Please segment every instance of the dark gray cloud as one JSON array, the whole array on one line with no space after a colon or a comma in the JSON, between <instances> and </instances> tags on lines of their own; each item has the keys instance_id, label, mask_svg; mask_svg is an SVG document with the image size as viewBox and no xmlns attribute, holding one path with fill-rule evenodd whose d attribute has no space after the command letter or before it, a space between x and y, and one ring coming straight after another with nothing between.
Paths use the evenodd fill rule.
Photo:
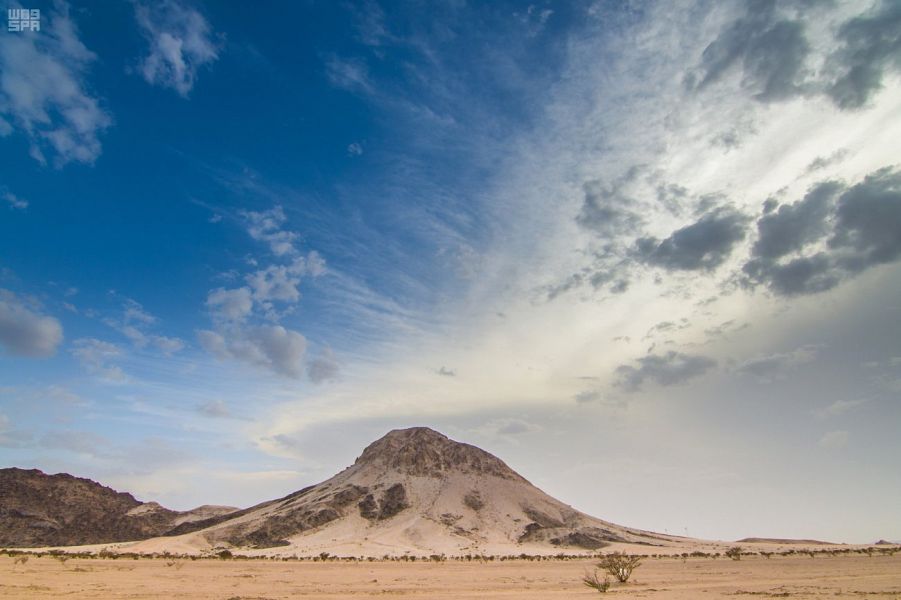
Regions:
<instances>
[{"instance_id":1,"label":"dark gray cloud","mask_svg":"<svg viewBox=\"0 0 901 600\"><path fill-rule=\"evenodd\" d=\"M7 290L0 289L0 345L7 354L31 357L47 357L52 356L63 339L63 328L56 318L40 314L24 300Z\"/></svg>"},{"instance_id":2,"label":"dark gray cloud","mask_svg":"<svg viewBox=\"0 0 901 600\"><path fill-rule=\"evenodd\" d=\"M838 201L834 234L828 244L830 248L841 253L839 260L841 266L852 272L862 271L872 266L896 261L901 255L901 172L891 168L884 168L868 176L860 183L850 188Z\"/></svg>"},{"instance_id":3,"label":"dark gray cloud","mask_svg":"<svg viewBox=\"0 0 901 600\"><path fill-rule=\"evenodd\" d=\"M833 288L844 280L875 266L897 261L901 256L901 172L888 166L870 174L861 182L849 188L834 182L825 182L814 187L803 200L770 212L758 221L759 237L752 250L752 257L742 268L749 285L764 284L777 295L788 296L817 293ZM809 246L825 238L825 247L807 255L801 255ZM839 199L833 203L832 198L837 195Z\"/></svg>"},{"instance_id":4,"label":"dark gray cloud","mask_svg":"<svg viewBox=\"0 0 901 600\"><path fill-rule=\"evenodd\" d=\"M687 318L682 318L679 323L672 321L661 321L651 327L642 339L644 340L649 339L657 334L673 332L679 330L688 328L690 324Z\"/></svg>"},{"instance_id":5,"label":"dark gray cloud","mask_svg":"<svg viewBox=\"0 0 901 600\"><path fill-rule=\"evenodd\" d=\"M747 13L721 32L717 38L706 47L702 55L698 74L688 80L689 86L701 89L720 80L736 69L741 69L743 87L752 91L756 99L765 102L783 100L800 93L805 73L804 64L810 50L801 21L782 18L777 14L775 1L770 0L755 0L747 3Z\"/></svg>"},{"instance_id":6,"label":"dark gray cloud","mask_svg":"<svg viewBox=\"0 0 901 600\"><path fill-rule=\"evenodd\" d=\"M882 83L886 72L901 70L901 3L891 0L882 3L867 13L856 17L844 23L837 32L836 39L843 46L831 57L840 74L828 88L826 92L840 109L857 109L865 106L876 93L884 87Z\"/></svg>"},{"instance_id":7,"label":"dark gray cloud","mask_svg":"<svg viewBox=\"0 0 901 600\"><path fill-rule=\"evenodd\" d=\"M741 75L741 86L761 102L780 101L803 95L823 94L842 110L854 110L864 107L882 89L885 76L893 71L901 71L901 3L891 0L876 3L873 7L846 21L838 27L832 45L836 50L825 57L825 69L812 69L817 57L811 57L812 49L805 32L805 20L823 18L822 9L828 8L828 3L780 2L773 0L753 0L746 3L747 11L723 30L703 51L697 69L685 79L688 89L702 90L737 72ZM728 146L733 140L727 135L716 142Z\"/></svg>"},{"instance_id":8,"label":"dark gray cloud","mask_svg":"<svg viewBox=\"0 0 901 600\"><path fill-rule=\"evenodd\" d=\"M598 401L603 397L600 391L594 390L583 390L575 395L574 398L576 402L581 404L593 402Z\"/></svg>"},{"instance_id":9,"label":"dark gray cloud","mask_svg":"<svg viewBox=\"0 0 901 600\"><path fill-rule=\"evenodd\" d=\"M626 279L619 279L610 286L609 291L614 294L620 294L624 293L629 289L630 281Z\"/></svg>"},{"instance_id":10,"label":"dark gray cloud","mask_svg":"<svg viewBox=\"0 0 901 600\"><path fill-rule=\"evenodd\" d=\"M736 244L744 239L747 217L729 207L722 207L706 214L697 222L673 232L667 239L660 241L652 237L640 238L636 244L636 255L641 262L669 270L712 270L724 262Z\"/></svg>"},{"instance_id":11,"label":"dark gray cloud","mask_svg":"<svg viewBox=\"0 0 901 600\"><path fill-rule=\"evenodd\" d=\"M704 332L708 339L721 338L730 334L750 327L750 324L746 322L739 324L734 319L730 319L712 327L704 329Z\"/></svg>"},{"instance_id":12,"label":"dark gray cloud","mask_svg":"<svg viewBox=\"0 0 901 600\"><path fill-rule=\"evenodd\" d=\"M778 263L762 260L752 260L744 265L743 270L753 283L765 283L771 291L780 296L790 296L812 294L828 290L836 286L842 279L841 273L835 270L829 256L824 253L819 253L812 256L795 258L785 263Z\"/></svg>"},{"instance_id":13,"label":"dark gray cloud","mask_svg":"<svg viewBox=\"0 0 901 600\"><path fill-rule=\"evenodd\" d=\"M214 418L229 418L233 416L226 403L222 399L218 400L212 400L200 405L196 407L197 412L204 416Z\"/></svg>"},{"instance_id":14,"label":"dark gray cloud","mask_svg":"<svg viewBox=\"0 0 901 600\"><path fill-rule=\"evenodd\" d=\"M823 237L827 232L826 220L831 211L836 197L844 188L839 182L825 182L817 185L808 192L803 199L789 205L783 205L763 216L757 221L758 238L752 249L752 256L769 260L778 258L800 249L806 245Z\"/></svg>"},{"instance_id":15,"label":"dark gray cloud","mask_svg":"<svg viewBox=\"0 0 901 600\"><path fill-rule=\"evenodd\" d=\"M599 181L589 181L584 184L584 199L582 208L577 218L577 222L584 227L606 237L616 237L623 234L636 231L642 224L644 220L633 210L637 203L625 190L626 186L637 178L640 168L634 166L626 174L609 185L605 185Z\"/></svg>"},{"instance_id":16,"label":"dark gray cloud","mask_svg":"<svg viewBox=\"0 0 901 600\"><path fill-rule=\"evenodd\" d=\"M307 367L307 375L313 383L321 383L326 381L335 379L339 371L339 365L333 352L330 347L325 347L319 355L308 362Z\"/></svg>"},{"instance_id":17,"label":"dark gray cloud","mask_svg":"<svg viewBox=\"0 0 901 600\"><path fill-rule=\"evenodd\" d=\"M550 301L571 290L579 288L583 283L584 279L583 275L577 273L569 276L562 282L558 284L550 286L545 289L547 296L547 300Z\"/></svg>"},{"instance_id":18,"label":"dark gray cloud","mask_svg":"<svg viewBox=\"0 0 901 600\"><path fill-rule=\"evenodd\" d=\"M198 340L203 348L220 359L234 359L269 369L278 374L293 378L299 378L303 373L303 361L306 349L306 339L298 332L277 325L246 328L236 328L221 332L206 330L198 331Z\"/></svg>"},{"instance_id":19,"label":"dark gray cloud","mask_svg":"<svg viewBox=\"0 0 901 600\"><path fill-rule=\"evenodd\" d=\"M629 260L617 260L613 263L610 256L598 257L598 264L583 268L580 273L574 273L559 283L541 288L548 301L552 301L557 297L588 284L597 292L606 287L607 291L612 294L621 294L628 290L630 283L628 276Z\"/></svg>"},{"instance_id":20,"label":"dark gray cloud","mask_svg":"<svg viewBox=\"0 0 901 600\"><path fill-rule=\"evenodd\" d=\"M653 382L663 386L677 385L703 374L716 366L716 361L708 357L697 355L690 355L674 351L670 351L662 355L650 354L637 360L637 366L627 365L621 365L616 370L617 377L616 386L629 391L636 391L646 382Z\"/></svg>"},{"instance_id":21,"label":"dark gray cloud","mask_svg":"<svg viewBox=\"0 0 901 600\"><path fill-rule=\"evenodd\" d=\"M849 156L850 152L846 149L842 148L834 152L828 156L819 156L812 161L805 169L805 174L809 174L840 163Z\"/></svg>"},{"instance_id":22,"label":"dark gray cloud","mask_svg":"<svg viewBox=\"0 0 901 600\"><path fill-rule=\"evenodd\" d=\"M668 211L675 215L681 214L683 206L690 197L689 190L683 186L677 184L667 183L659 183L656 189L656 194L658 202L664 206Z\"/></svg>"}]
</instances>

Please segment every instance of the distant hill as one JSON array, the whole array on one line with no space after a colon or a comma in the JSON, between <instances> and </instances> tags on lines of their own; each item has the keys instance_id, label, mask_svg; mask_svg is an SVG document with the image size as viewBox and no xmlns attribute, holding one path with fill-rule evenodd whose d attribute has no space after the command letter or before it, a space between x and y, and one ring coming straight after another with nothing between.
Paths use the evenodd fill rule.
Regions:
<instances>
[{"instance_id":1,"label":"distant hill","mask_svg":"<svg viewBox=\"0 0 901 600\"><path fill-rule=\"evenodd\" d=\"M836 543L816 540L802 539L765 538L761 537L748 537L737 541L737 543L775 544L781 544L786 545L791 544L814 545L836 545Z\"/></svg>"},{"instance_id":2,"label":"distant hill","mask_svg":"<svg viewBox=\"0 0 901 600\"><path fill-rule=\"evenodd\" d=\"M130 494L116 491L93 481L66 474L49 475L35 469L0 468L0 547L28 547L80 545L145 539L162 535L184 523L230 513L237 509L230 507L204 506L185 513L167 509L154 502L142 503Z\"/></svg>"}]
</instances>

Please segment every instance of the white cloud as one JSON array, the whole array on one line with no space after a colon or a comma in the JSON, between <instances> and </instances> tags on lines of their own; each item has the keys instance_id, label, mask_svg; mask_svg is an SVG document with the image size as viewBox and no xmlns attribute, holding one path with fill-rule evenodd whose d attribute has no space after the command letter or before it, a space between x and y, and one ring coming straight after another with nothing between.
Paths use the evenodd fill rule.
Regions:
<instances>
[{"instance_id":1,"label":"white cloud","mask_svg":"<svg viewBox=\"0 0 901 600\"><path fill-rule=\"evenodd\" d=\"M88 67L97 58L79 39L77 29L64 2L59 2L56 9L41 14L47 20L39 35L11 34L0 36L0 135L9 135L15 127L19 129L29 138L31 156L44 165L50 157L58 167L71 162L93 163L101 153L100 133L112 124L111 116L100 106L98 99L90 94L85 80Z\"/></svg>"},{"instance_id":2,"label":"white cloud","mask_svg":"<svg viewBox=\"0 0 901 600\"><path fill-rule=\"evenodd\" d=\"M24 200L9 192L4 192L2 195L3 199L9 204L10 208L19 210L23 210L27 209L29 205L28 201Z\"/></svg>"},{"instance_id":3,"label":"white cloud","mask_svg":"<svg viewBox=\"0 0 901 600\"><path fill-rule=\"evenodd\" d=\"M81 338L74 341L71 353L89 373L97 376L102 380L114 383L122 383L128 380L128 376L118 365L112 364L123 356L123 352L117 345L94 338Z\"/></svg>"},{"instance_id":4,"label":"white cloud","mask_svg":"<svg viewBox=\"0 0 901 600\"><path fill-rule=\"evenodd\" d=\"M38 358L52 356L63 339L63 327L56 318L40 314L33 307L29 307L25 301L8 290L0 289L0 345L8 354Z\"/></svg>"},{"instance_id":5,"label":"white cloud","mask_svg":"<svg viewBox=\"0 0 901 600\"><path fill-rule=\"evenodd\" d=\"M140 66L141 73L147 83L173 89L185 99L193 89L199 68L218 60L220 44L216 39L207 20L195 9L182 2L171 0L135 4L135 16L144 36L150 44L149 53L144 57Z\"/></svg>"},{"instance_id":6,"label":"white cloud","mask_svg":"<svg viewBox=\"0 0 901 600\"><path fill-rule=\"evenodd\" d=\"M163 336L154 335L150 336L151 341L156 348L165 355L168 356L178 352L185 348L185 342L179 338Z\"/></svg>"},{"instance_id":7,"label":"white cloud","mask_svg":"<svg viewBox=\"0 0 901 600\"><path fill-rule=\"evenodd\" d=\"M817 411L817 415L822 418L839 416L852 411L867 403L868 399L862 398L849 400L841 399L837 400L828 406Z\"/></svg>"},{"instance_id":8,"label":"white cloud","mask_svg":"<svg viewBox=\"0 0 901 600\"><path fill-rule=\"evenodd\" d=\"M244 220L247 227L248 234L254 239L268 244L272 253L278 256L291 256L297 253L294 243L298 237L296 233L283 229L286 219L283 208L280 206L276 206L271 209L264 211L244 211L240 213Z\"/></svg>"},{"instance_id":9,"label":"white cloud","mask_svg":"<svg viewBox=\"0 0 901 600\"><path fill-rule=\"evenodd\" d=\"M820 439L818 443L819 446L828 449L840 449L846 447L849 439L849 435L848 431L838 430L825 433Z\"/></svg>"},{"instance_id":10,"label":"white cloud","mask_svg":"<svg viewBox=\"0 0 901 600\"><path fill-rule=\"evenodd\" d=\"M209 292L206 303L215 326L214 330L202 330L197 333L199 342L204 349L220 359L234 359L253 365L266 368L282 376L298 378L306 371L310 378L317 383L334 377L338 368L329 348L304 367L306 340L302 334L278 324L284 317L293 312L301 297L299 287L304 277L318 277L326 272L325 262L317 252L311 250L304 257L293 244L299 235L283 228L287 219L281 206L264 211L243 211L241 216L251 238L266 243L273 254L288 262L262 267L244 276L247 285L231 289L217 288ZM258 261L251 256L246 262L257 267ZM261 321L268 321L272 325L259 325Z\"/></svg>"},{"instance_id":11,"label":"white cloud","mask_svg":"<svg viewBox=\"0 0 901 600\"><path fill-rule=\"evenodd\" d=\"M484 436L492 438L497 438L521 435L538 432L542 430L541 426L521 419L511 418L501 418L488 421L473 430Z\"/></svg>"},{"instance_id":12,"label":"white cloud","mask_svg":"<svg viewBox=\"0 0 901 600\"><path fill-rule=\"evenodd\" d=\"M126 299L123 308L123 315L125 322L135 322L149 325L156 321L156 317L148 313L141 304L134 300L130 299Z\"/></svg>"},{"instance_id":13,"label":"white cloud","mask_svg":"<svg viewBox=\"0 0 901 600\"><path fill-rule=\"evenodd\" d=\"M300 300L300 293L298 289L300 282L300 270L295 269L293 265L273 265L248 275L245 279L253 291L254 300L261 303L275 301L294 303Z\"/></svg>"},{"instance_id":14,"label":"white cloud","mask_svg":"<svg viewBox=\"0 0 901 600\"><path fill-rule=\"evenodd\" d=\"M233 289L218 288L209 292L206 303L212 314L214 319L224 321L241 321L251 314L253 307L252 290L247 287Z\"/></svg>"},{"instance_id":15,"label":"white cloud","mask_svg":"<svg viewBox=\"0 0 901 600\"><path fill-rule=\"evenodd\" d=\"M206 304L214 319L219 323L244 321L253 314L261 315L269 321L278 321L284 314L276 310L275 303L289 305L285 312L291 312L292 306L300 301L301 294L298 288L303 276L317 277L325 273L325 262L314 250L305 257L296 255L289 264L271 265L248 274L244 278L248 285L233 289L217 288L209 292Z\"/></svg>"}]
</instances>

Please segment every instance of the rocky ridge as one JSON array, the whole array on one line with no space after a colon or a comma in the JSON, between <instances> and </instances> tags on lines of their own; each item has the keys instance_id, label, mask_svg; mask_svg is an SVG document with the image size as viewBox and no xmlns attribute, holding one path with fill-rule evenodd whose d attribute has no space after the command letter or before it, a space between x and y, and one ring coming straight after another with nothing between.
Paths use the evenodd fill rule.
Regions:
<instances>
[{"instance_id":1,"label":"rocky ridge","mask_svg":"<svg viewBox=\"0 0 901 600\"><path fill-rule=\"evenodd\" d=\"M140 502L129 493L119 492L91 480L64 474L48 475L37 469L0 468L0 547L17 547L61 546L139 540L160 536L183 523L236 511L233 507L204 506L185 512L169 510L154 502Z\"/></svg>"}]
</instances>

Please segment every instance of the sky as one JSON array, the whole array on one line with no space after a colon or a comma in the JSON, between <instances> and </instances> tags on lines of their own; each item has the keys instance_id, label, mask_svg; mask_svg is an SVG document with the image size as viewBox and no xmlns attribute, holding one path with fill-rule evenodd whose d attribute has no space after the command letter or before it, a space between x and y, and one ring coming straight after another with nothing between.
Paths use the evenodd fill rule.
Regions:
<instances>
[{"instance_id":1,"label":"sky","mask_svg":"<svg viewBox=\"0 0 901 600\"><path fill-rule=\"evenodd\" d=\"M623 525L711 539L794 537L858 543L901 539L901 8L896 1L427 2L187 2L65 2L8 5L39 10L40 31L0 31L0 465L73 473L179 510L202 504L252 505L326 479L352 462L365 446L394 428L425 425L494 453L543 490L585 512Z\"/></svg>"}]
</instances>

